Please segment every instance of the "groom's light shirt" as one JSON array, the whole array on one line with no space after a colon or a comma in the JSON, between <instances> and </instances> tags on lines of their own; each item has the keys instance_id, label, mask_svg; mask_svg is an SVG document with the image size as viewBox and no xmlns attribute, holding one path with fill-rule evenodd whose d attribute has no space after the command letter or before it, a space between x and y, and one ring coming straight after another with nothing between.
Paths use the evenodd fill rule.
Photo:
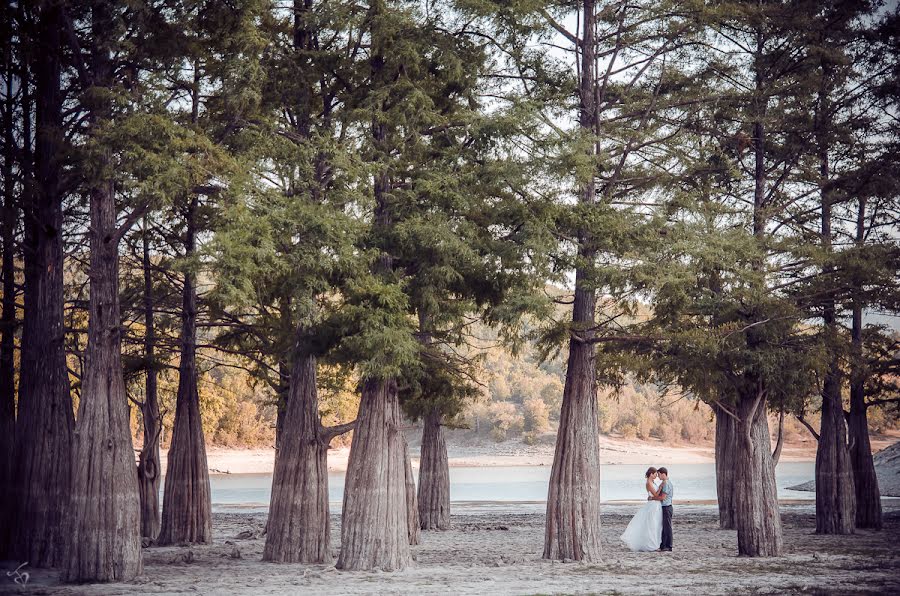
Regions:
<instances>
[{"instance_id":1,"label":"groom's light shirt","mask_svg":"<svg viewBox=\"0 0 900 596\"><path fill-rule=\"evenodd\" d=\"M665 498L661 502L662 506L672 506L673 486L670 480L666 480L661 491L665 494Z\"/></svg>"}]
</instances>

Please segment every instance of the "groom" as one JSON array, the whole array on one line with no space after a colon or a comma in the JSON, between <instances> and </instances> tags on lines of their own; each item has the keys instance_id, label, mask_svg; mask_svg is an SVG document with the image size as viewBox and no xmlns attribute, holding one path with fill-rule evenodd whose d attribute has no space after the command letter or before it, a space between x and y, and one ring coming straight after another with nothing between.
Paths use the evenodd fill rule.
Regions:
<instances>
[{"instance_id":1,"label":"groom","mask_svg":"<svg viewBox=\"0 0 900 596\"><path fill-rule=\"evenodd\" d=\"M672 552L672 536L673 538L672 526L673 506L672 508L673 487L672 483L668 478L668 473L666 467L660 467L657 471L659 477L662 483L659 494L655 499L661 501L663 521L660 551L668 552Z\"/></svg>"}]
</instances>

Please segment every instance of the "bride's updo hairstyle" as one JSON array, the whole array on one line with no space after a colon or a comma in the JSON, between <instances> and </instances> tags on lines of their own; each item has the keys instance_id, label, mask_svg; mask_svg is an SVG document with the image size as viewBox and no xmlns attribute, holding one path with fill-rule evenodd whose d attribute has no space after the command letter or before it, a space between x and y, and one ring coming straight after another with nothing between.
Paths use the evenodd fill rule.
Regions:
<instances>
[{"instance_id":1,"label":"bride's updo hairstyle","mask_svg":"<svg viewBox=\"0 0 900 596\"><path fill-rule=\"evenodd\" d=\"M657 472L657 469L653 467L648 468L648 469L645 474L645 478L648 478L653 474Z\"/></svg>"}]
</instances>

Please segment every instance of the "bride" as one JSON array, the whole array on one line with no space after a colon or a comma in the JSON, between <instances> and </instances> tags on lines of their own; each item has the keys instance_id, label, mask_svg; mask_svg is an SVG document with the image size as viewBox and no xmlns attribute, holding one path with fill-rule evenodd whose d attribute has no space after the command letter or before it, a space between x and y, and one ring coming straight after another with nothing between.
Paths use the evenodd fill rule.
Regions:
<instances>
[{"instance_id":1,"label":"bride","mask_svg":"<svg viewBox=\"0 0 900 596\"><path fill-rule=\"evenodd\" d=\"M649 500L634 516L620 538L632 551L656 551L660 548L662 529L662 517L661 502L657 500ZM646 480L645 487L650 497L658 497L660 482L657 478L657 470L651 466L645 474Z\"/></svg>"}]
</instances>

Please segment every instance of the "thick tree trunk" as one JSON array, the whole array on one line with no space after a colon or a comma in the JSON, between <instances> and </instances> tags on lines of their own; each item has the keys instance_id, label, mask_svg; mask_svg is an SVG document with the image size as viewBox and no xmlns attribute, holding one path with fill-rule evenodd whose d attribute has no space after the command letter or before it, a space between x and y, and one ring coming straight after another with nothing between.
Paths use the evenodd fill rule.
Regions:
<instances>
[{"instance_id":1,"label":"thick tree trunk","mask_svg":"<svg viewBox=\"0 0 900 596\"><path fill-rule=\"evenodd\" d=\"M822 410L815 469L816 489L816 533L825 534L852 534L855 527L855 493L852 470L840 393L840 382L835 362L830 370L826 373L822 395Z\"/></svg>"},{"instance_id":2,"label":"thick tree trunk","mask_svg":"<svg viewBox=\"0 0 900 596\"><path fill-rule=\"evenodd\" d=\"M336 568L348 570L402 570L411 564L407 517L406 470L397 383L395 378L367 378L362 381L362 393L350 451L343 504L340 553ZM369 3L372 45L370 63L372 81L377 85L386 84L383 22L384 3L380 0ZM374 225L378 230L388 230L394 225L389 200L391 182L387 164L382 164L374 178L373 191L375 202ZM372 141L383 155L389 155L387 123L381 118L372 121ZM390 254L382 253L374 264L373 273L383 279L393 274L393 262Z\"/></svg>"},{"instance_id":3,"label":"thick tree trunk","mask_svg":"<svg viewBox=\"0 0 900 596\"><path fill-rule=\"evenodd\" d=\"M601 558L600 512L600 469L597 418L596 389L594 378L594 355L592 346L572 339L570 343L568 366L554 460L550 478L545 531L544 558L595 561ZM583 298L593 313L593 295ZM576 308L582 305L576 296Z\"/></svg>"},{"instance_id":4,"label":"thick tree trunk","mask_svg":"<svg viewBox=\"0 0 900 596\"><path fill-rule=\"evenodd\" d=\"M143 445L139 457L138 474L141 502L141 536L155 541L160 530L159 490L161 474L159 443L162 424L159 408L157 374L155 358L155 327L152 278L147 223L145 219L143 239L144 313L145 324L144 355L146 371L145 396L141 407L143 424Z\"/></svg>"},{"instance_id":5,"label":"thick tree trunk","mask_svg":"<svg viewBox=\"0 0 900 596\"><path fill-rule=\"evenodd\" d=\"M589 283L590 274L586 269L594 260L595 251L590 233L579 230L578 256L587 264L576 269L572 338L569 343L569 353L559 427L548 493L543 558L598 561L601 556L600 513L600 471L595 371L595 352L592 344L596 302L595 290ZM583 4L579 125L584 133L597 134L595 46L595 0L586 0ZM579 202L588 205L595 203L596 183L593 174L580 190ZM591 143L590 158L594 158L596 148Z\"/></svg>"},{"instance_id":6,"label":"thick tree trunk","mask_svg":"<svg viewBox=\"0 0 900 596\"><path fill-rule=\"evenodd\" d=\"M369 570L380 569L386 571L402 570L410 565L411 561L407 523L406 471L400 413L396 382L392 380L367 379L364 383L359 411L350 451L343 505L341 537L342 542L337 568L348 570Z\"/></svg>"},{"instance_id":7,"label":"thick tree trunk","mask_svg":"<svg viewBox=\"0 0 900 596\"><path fill-rule=\"evenodd\" d=\"M0 225L0 248L2 252L2 264L0 270L2 277L2 300L0 318L0 558L4 558L10 546L12 521L9 517L12 513L11 485L13 480L13 459L15 443L15 367L14 360L16 321L15 252L15 229L18 216L18 207L15 200L14 165L16 160L15 119L16 101L14 81L19 74L13 58L12 43L7 41L4 71L6 100L4 108L3 201L3 216ZM7 4L4 10L4 21L11 24L13 17L13 7Z\"/></svg>"},{"instance_id":8,"label":"thick tree trunk","mask_svg":"<svg viewBox=\"0 0 900 596\"><path fill-rule=\"evenodd\" d=\"M64 577L69 582L128 581L141 573L140 500L129 421L129 413L121 361L121 318L118 287L118 243L121 235L116 226L117 213L114 180L103 178L90 180L90 288L88 338L73 461L72 500ZM96 43L92 50L92 84L111 90L114 76L108 41L112 24L108 7L101 4L93 6L91 31ZM92 128L103 125L111 116L111 95L102 93L88 99ZM105 176L111 167L110 153L102 148L95 154L98 176Z\"/></svg>"},{"instance_id":9,"label":"thick tree trunk","mask_svg":"<svg viewBox=\"0 0 900 596\"><path fill-rule=\"evenodd\" d=\"M278 457L275 464L266 539L263 555L265 561L296 563L324 563L331 562L329 505L328 500L327 440L323 440L319 418L316 383L316 357L309 355L295 357L290 383L290 392Z\"/></svg>"},{"instance_id":10,"label":"thick tree trunk","mask_svg":"<svg viewBox=\"0 0 900 596\"><path fill-rule=\"evenodd\" d=\"M739 554L746 556L780 556L783 550L782 526L778 504L774 462L771 455L771 443L766 412L766 401L763 394L743 396L738 406L740 436L735 442L734 502Z\"/></svg>"},{"instance_id":11,"label":"thick tree trunk","mask_svg":"<svg viewBox=\"0 0 900 596\"><path fill-rule=\"evenodd\" d=\"M405 466L405 482L407 513L407 521L408 539L410 545L416 545L420 544L420 525L415 481L408 443L404 438L403 443Z\"/></svg>"},{"instance_id":12,"label":"thick tree trunk","mask_svg":"<svg viewBox=\"0 0 900 596\"><path fill-rule=\"evenodd\" d=\"M882 529L882 511L878 481L875 470L869 435L865 397L865 386L867 371L863 350L863 340L862 303L855 295L852 306L852 319L851 338L852 352L850 382L850 411L848 421L848 430L850 446L850 453L856 500L856 524L859 528ZM858 205L857 216L856 245L860 246L865 242L866 200L861 198ZM854 286L859 290L859 283L854 282Z\"/></svg>"},{"instance_id":13,"label":"thick tree trunk","mask_svg":"<svg viewBox=\"0 0 900 596\"><path fill-rule=\"evenodd\" d=\"M168 455L161 526L158 541L161 545L183 543L210 543L212 538L211 502L209 478L204 436L201 422L196 367L196 324L197 310L194 274L190 271L185 273L183 296L181 340L181 355L179 369L179 384L176 399L176 408L172 439ZM185 248L188 258L195 253L195 221L199 198L194 194L188 206Z\"/></svg>"},{"instance_id":14,"label":"thick tree trunk","mask_svg":"<svg viewBox=\"0 0 900 596\"><path fill-rule=\"evenodd\" d=\"M62 194L59 177L63 169L64 144L61 81L61 9L58 3L48 3L40 12L37 35L41 50L35 57L35 88L36 118L34 186L30 199L23 207L25 241L23 249L25 289L14 479L12 498L15 504L13 546L16 557L34 567L57 566L63 563L64 521L67 517L71 483L71 461L74 420L64 348L62 210Z\"/></svg>"},{"instance_id":15,"label":"thick tree trunk","mask_svg":"<svg viewBox=\"0 0 900 596\"><path fill-rule=\"evenodd\" d=\"M856 526L860 528L882 529L882 510L879 485L875 470L868 430L867 413L863 383L851 383L851 409L848 423L850 439L850 452L856 503Z\"/></svg>"},{"instance_id":16,"label":"thick tree trunk","mask_svg":"<svg viewBox=\"0 0 900 596\"><path fill-rule=\"evenodd\" d=\"M120 235L116 227L115 183L111 180L93 180L90 201L90 288L88 338L73 460L71 521L67 545L65 579L70 582L127 581L142 573L140 500L129 421L129 412L121 361L121 319L118 288L118 243ZM101 3L93 8L92 33L97 42L92 54L93 83L110 89L113 78L113 69L106 40L111 27L110 15ZM100 94L91 106L92 125L96 126L110 117L109 95ZM105 172L111 167L109 154L105 150L95 155L100 165L96 172Z\"/></svg>"},{"instance_id":17,"label":"thick tree trunk","mask_svg":"<svg viewBox=\"0 0 900 596\"><path fill-rule=\"evenodd\" d=\"M440 412L435 409L428 413L424 419L424 423L420 461L418 495L418 507L420 527L425 530L447 530L450 526L450 491L449 468L447 448Z\"/></svg>"},{"instance_id":18,"label":"thick tree trunk","mask_svg":"<svg viewBox=\"0 0 900 596\"><path fill-rule=\"evenodd\" d=\"M736 529L734 491L734 482L736 473L735 464L737 453L737 442L740 438L740 425L734 416L725 411L724 407L720 405L714 405L716 422L715 449L716 479L717 495L719 517L719 524L721 529ZM733 407L729 405L728 407L733 413Z\"/></svg>"},{"instance_id":19,"label":"thick tree trunk","mask_svg":"<svg viewBox=\"0 0 900 596\"><path fill-rule=\"evenodd\" d=\"M109 239L115 234L116 213L113 184L109 182L91 192L90 315L83 387L76 434L72 494L71 531L65 575L67 581L128 581L141 573L140 500L129 425L129 414L121 363L121 326L118 293L118 242Z\"/></svg>"}]
</instances>

